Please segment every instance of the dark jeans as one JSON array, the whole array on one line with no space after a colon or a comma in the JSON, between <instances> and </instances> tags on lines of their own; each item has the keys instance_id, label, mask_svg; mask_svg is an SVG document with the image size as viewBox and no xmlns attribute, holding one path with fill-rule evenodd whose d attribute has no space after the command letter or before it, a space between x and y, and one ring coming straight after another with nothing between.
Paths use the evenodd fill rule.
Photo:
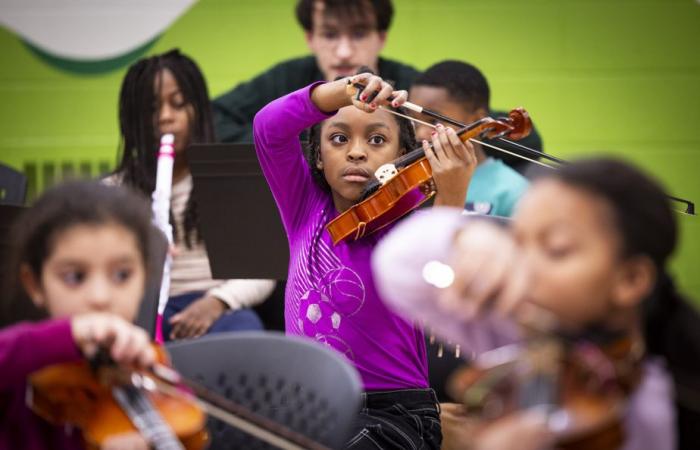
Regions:
<instances>
[{"instance_id":1,"label":"dark jeans","mask_svg":"<svg viewBox=\"0 0 700 450\"><path fill-rule=\"evenodd\" d=\"M352 437L346 445L346 449L356 450L361 449L390 449L403 450L440 449L442 438L438 402L433 389L405 389L407 390L379 391L363 393L361 411L353 429Z\"/></svg>"},{"instance_id":2,"label":"dark jeans","mask_svg":"<svg viewBox=\"0 0 700 450\"><path fill-rule=\"evenodd\" d=\"M241 309L234 311L228 311L221 315L211 326L206 334L221 332L234 331L258 331L263 330L262 324L256 313L249 309ZM193 302L202 296L204 292L193 292L189 293L170 297L166 305L163 315L162 329L164 340L169 342L172 329L169 321L172 316L183 310Z\"/></svg>"}]
</instances>

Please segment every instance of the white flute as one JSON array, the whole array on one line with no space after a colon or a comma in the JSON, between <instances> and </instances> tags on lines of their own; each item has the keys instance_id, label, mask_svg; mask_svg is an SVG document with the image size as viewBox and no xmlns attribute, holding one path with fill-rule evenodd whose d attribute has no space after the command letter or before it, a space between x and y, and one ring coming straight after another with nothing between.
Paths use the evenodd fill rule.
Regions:
<instances>
[{"instance_id":1,"label":"white flute","mask_svg":"<svg viewBox=\"0 0 700 450\"><path fill-rule=\"evenodd\" d=\"M156 185L152 195L152 203L154 223L164 234L168 241L169 247L173 242L173 231L170 222L170 205L172 186L172 179L174 160L174 134L166 134L161 137L157 163ZM166 255L163 271L158 306L158 315L162 316L169 296L171 257L170 250Z\"/></svg>"}]
</instances>

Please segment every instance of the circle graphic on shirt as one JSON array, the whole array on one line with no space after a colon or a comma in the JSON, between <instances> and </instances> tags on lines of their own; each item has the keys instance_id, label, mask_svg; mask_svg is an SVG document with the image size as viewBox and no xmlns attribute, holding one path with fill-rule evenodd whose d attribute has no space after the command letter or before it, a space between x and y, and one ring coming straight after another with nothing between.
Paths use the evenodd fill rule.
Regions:
<instances>
[{"instance_id":1,"label":"circle graphic on shirt","mask_svg":"<svg viewBox=\"0 0 700 450\"><path fill-rule=\"evenodd\" d=\"M363 283L360 277L352 270L346 267L340 267L328 270L319 281L321 288L335 308L338 313L345 317L351 316L355 314L362 308L365 298L365 291Z\"/></svg>"},{"instance_id":2,"label":"circle graphic on shirt","mask_svg":"<svg viewBox=\"0 0 700 450\"><path fill-rule=\"evenodd\" d=\"M354 361L354 354L347 343L337 336L333 335L319 335L315 337L317 341L330 348L342 354L350 361Z\"/></svg>"}]
</instances>

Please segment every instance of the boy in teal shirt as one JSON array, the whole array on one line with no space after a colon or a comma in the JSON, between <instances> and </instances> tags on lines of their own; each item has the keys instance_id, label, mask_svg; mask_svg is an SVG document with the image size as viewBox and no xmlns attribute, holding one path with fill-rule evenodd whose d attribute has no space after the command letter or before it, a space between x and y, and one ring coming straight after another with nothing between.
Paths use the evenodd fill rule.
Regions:
<instances>
[{"instance_id":1,"label":"boy in teal shirt","mask_svg":"<svg viewBox=\"0 0 700 450\"><path fill-rule=\"evenodd\" d=\"M477 68L469 64L457 61L444 61L430 67L416 78L411 87L409 97L410 101L426 108L440 113L463 123L470 123L489 115L489 104L490 90L486 79ZM487 156L480 144L474 143L478 164L471 181L465 203L465 209L472 212L507 217L511 215L516 204L529 185L527 179L498 159ZM416 136L419 140L430 139L432 128L417 123ZM431 123L438 123L435 119L420 114L419 119Z\"/></svg>"}]
</instances>

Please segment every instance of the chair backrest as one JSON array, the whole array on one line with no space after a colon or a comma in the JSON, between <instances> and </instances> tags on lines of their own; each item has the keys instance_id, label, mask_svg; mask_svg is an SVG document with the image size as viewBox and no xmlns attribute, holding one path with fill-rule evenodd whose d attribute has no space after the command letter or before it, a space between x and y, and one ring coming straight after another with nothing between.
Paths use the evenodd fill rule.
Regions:
<instances>
[{"instance_id":1,"label":"chair backrest","mask_svg":"<svg viewBox=\"0 0 700 450\"><path fill-rule=\"evenodd\" d=\"M134 323L147 331L152 338L155 338L155 328L160 290L163 272L163 268L168 247L168 242L165 236L157 227L153 226L151 230L149 256L146 284L144 294L140 304L138 313Z\"/></svg>"},{"instance_id":2,"label":"chair backrest","mask_svg":"<svg viewBox=\"0 0 700 450\"><path fill-rule=\"evenodd\" d=\"M354 368L337 353L305 338L285 336L281 333L259 332L235 332L214 334L187 341L176 341L167 345L174 366L182 375L255 412L331 448L343 448L359 409L362 389L359 377ZM208 424L212 439L211 449L267 449L274 448L211 417Z\"/></svg>"},{"instance_id":3,"label":"chair backrest","mask_svg":"<svg viewBox=\"0 0 700 450\"><path fill-rule=\"evenodd\" d=\"M23 205L25 200L27 184L27 179L24 174L10 167L0 163L0 204Z\"/></svg>"}]
</instances>

